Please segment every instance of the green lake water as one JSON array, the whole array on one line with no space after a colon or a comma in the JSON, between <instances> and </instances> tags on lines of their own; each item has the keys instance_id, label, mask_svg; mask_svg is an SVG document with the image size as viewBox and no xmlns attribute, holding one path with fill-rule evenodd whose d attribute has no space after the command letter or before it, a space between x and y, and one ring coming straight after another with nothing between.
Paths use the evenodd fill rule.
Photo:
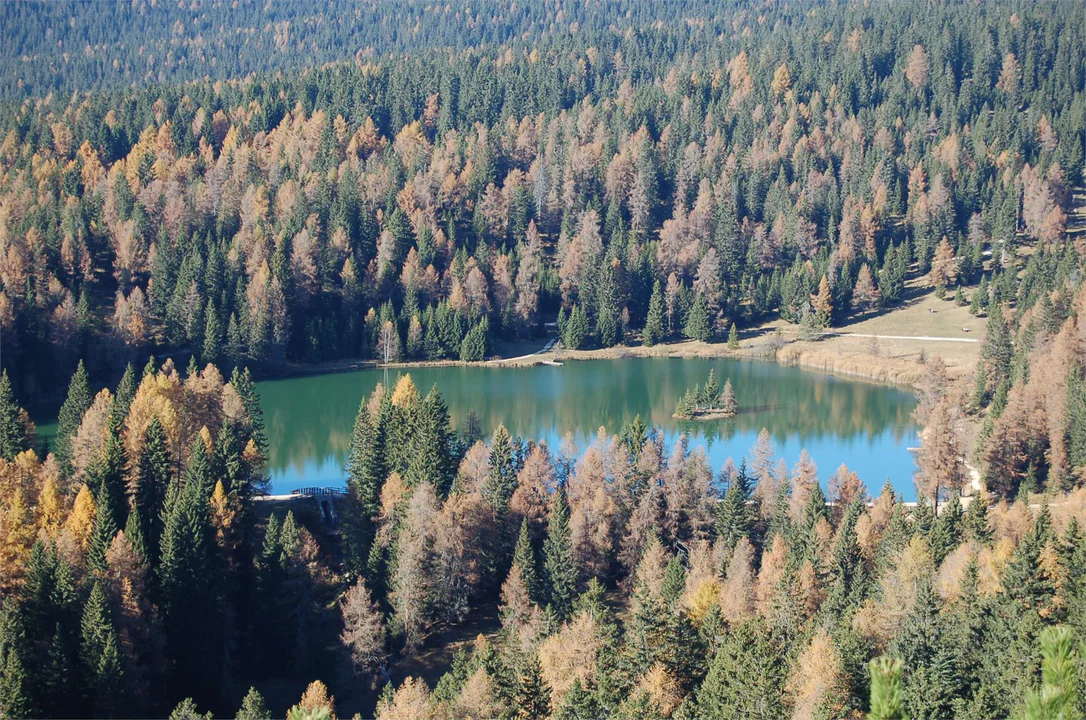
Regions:
<instances>
[{"instance_id":1,"label":"green lake water","mask_svg":"<svg viewBox=\"0 0 1086 720\"><path fill-rule=\"evenodd\" d=\"M778 453L791 467L805 447L817 464L823 485L842 462L857 473L875 495L887 479L907 498L915 498L913 458L908 449L918 444L917 429L910 416L916 400L909 390L850 380L771 363L714 359L632 358L566 363L563 367L494 368L459 366L394 370L374 369L261 382L257 387L265 414L273 492L283 493L302 486L344 486L344 467L354 419L362 396L370 394L379 381L393 386L400 374L408 371L423 395L436 382L447 401L455 428L462 426L469 411L474 410L486 435L500 424L529 440L544 441L556 452L563 436L569 431L583 450L603 426L612 435L637 415L661 429L669 446L683 433L689 434L691 448L703 446L715 472L731 457L737 464L748 455L761 428L769 429ZM730 420L685 422L672 419L677 398L688 388L703 382L712 367L721 383L731 378L741 412Z\"/></svg>"}]
</instances>

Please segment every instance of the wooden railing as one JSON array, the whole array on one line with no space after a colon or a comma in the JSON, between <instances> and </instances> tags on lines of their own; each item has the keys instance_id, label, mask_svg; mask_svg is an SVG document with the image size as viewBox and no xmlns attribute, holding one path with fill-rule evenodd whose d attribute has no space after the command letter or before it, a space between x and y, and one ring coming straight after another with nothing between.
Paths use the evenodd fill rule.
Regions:
<instances>
[{"instance_id":1,"label":"wooden railing","mask_svg":"<svg viewBox=\"0 0 1086 720\"><path fill-rule=\"evenodd\" d=\"M303 487L291 491L290 495L308 496L341 496L346 494L346 488L312 487Z\"/></svg>"}]
</instances>

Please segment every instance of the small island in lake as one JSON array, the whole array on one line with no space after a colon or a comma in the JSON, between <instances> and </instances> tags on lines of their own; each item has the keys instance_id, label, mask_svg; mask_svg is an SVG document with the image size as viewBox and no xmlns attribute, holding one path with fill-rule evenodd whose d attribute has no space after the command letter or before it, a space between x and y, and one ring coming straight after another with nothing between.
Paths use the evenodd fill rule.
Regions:
<instances>
[{"instance_id":1,"label":"small island in lake","mask_svg":"<svg viewBox=\"0 0 1086 720\"><path fill-rule=\"evenodd\" d=\"M722 390L714 373L711 369L704 386L697 385L692 389L688 388L684 394L679 398L673 418L687 420L708 420L729 418L736 415L738 408L736 398L730 379L726 379Z\"/></svg>"}]
</instances>

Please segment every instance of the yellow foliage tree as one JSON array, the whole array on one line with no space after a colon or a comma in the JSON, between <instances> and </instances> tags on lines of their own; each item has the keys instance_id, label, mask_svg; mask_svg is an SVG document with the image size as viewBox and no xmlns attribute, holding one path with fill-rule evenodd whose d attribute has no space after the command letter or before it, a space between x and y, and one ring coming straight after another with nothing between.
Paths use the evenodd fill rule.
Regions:
<instances>
[{"instance_id":1,"label":"yellow foliage tree","mask_svg":"<svg viewBox=\"0 0 1086 720\"><path fill-rule=\"evenodd\" d=\"M64 525L64 530L76 544L80 550L85 551L94 528L96 516L96 504L88 486L83 484L76 496L72 510Z\"/></svg>"},{"instance_id":2,"label":"yellow foliage tree","mask_svg":"<svg viewBox=\"0 0 1086 720\"><path fill-rule=\"evenodd\" d=\"M376 715L377 720L430 720L435 717L430 702L430 691L423 680L413 677L407 677L390 699L382 700L378 705Z\"/></svg>"},{"instance_id":3,"label":"yellow foliage tree","mask_svg":"<svg viewBox=\"0 0 1086 720\"><path fill-rule=\"evenodd\" d=\"M791 88L792 82L792 78L789 70L786 64L782 62L775 72L771 84L771 89L775 95L781 95L788 92Z\"/></svg>"},{"instance_id":4,"label":"yellow foliage tree","mask_svg":"<svg viewBox=\"0 0 1086 720\"><path fill-rule=\"evenodd\" d=\"M848 694L847 678L842 670L838 651L825 628L818 628L810 642L797 659L787 684L787 691L793 706L792 720L814 720L821 717L840 717Z\"/></svg>"},{"instance_id":5,"label":"yellow foliage tree","mask_svg":"<svg viewBox=\"0 0 1086 720\"><path fill-rule=\"evenodd\" d=\"M56 478L53 474L47 474L40 490L36 509L38 529L50 540L55 540L60 531L65 513L64 501L61 496Z\"/></svg>"},{"instance_id":6,"label":"yellow foliage tree","mask_svg":"<svg viewBox=\"0 0 1086 720\"><path fill-rule=\"evenodd\" d=\"M594 615L587 611L581 613L570 622L564 624L561 630L550 637L540 646L539 657L544 681L548 684L552 692L552 705L558 706L561 700L578 679L585 686L595 678L598 654L601 648L601 640Z\"/></svg>"},{"instance_id":7,"label":"yellow foliage tree","mask_svg":"<svg viewBox=\"0 0 1086 720\"><path fill-rule=\"evenodd\" d=\"M420 398L419 393L409 373L400 377L394 389L391 401L392 405L398 407L412 407L418 404Z\"/></svg>"},{"instance_id":8,"label":"yellow foliage tree","mask_svg":"<svg viewBox=\"0 0 1086 720\"><path fill-rule=\"evenodd\" d=\"M0 521L0 590L10 592L21 584L27 558L35 536L35 524L24 491L17 487L7 503Z\"/></svg>"},{"instance_id":9,"label":"yellow foliage tree","mask_svg":"<svg viewBox=\"0 0 1086 720\"><path fill-rule=\"evenodd\" d=\"M289 709L287 716L288 720L313 720L317 718L324 720L335 720L335 711L334 698L329 695L327 688L322 681L317 680L310 683L304 692L298 704Z\"/></svg>"}]
</instances>

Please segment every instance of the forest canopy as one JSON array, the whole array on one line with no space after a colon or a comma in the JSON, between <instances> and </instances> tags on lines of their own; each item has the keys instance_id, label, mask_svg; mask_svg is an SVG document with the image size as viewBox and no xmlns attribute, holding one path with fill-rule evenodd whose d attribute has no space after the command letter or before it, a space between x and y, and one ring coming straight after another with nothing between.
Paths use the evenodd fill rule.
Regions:
<instances>
[{"instance_id":1,"label":"forest canopy","mask_svg":"<svg viewBox=\"0 0 1086 720\"><path fill-rule=\"evenodd\" d=\"M325 718L354 711L383 718L919 718L1068 717L1086 714L1080 639L1086 630L1086 249L1076 215L1086 148L1086 11L1074 0L962 2L508 2L441 4L396 0L311 3L2 2L0 7L0 717L215 716ZM567 350L690 340L739 347L738 332L781 319L813 338L840 324L900 308L920 284L987 319L973 382L953 382L940 358L923 358L915 505L841 465L821 485L815 457L784 464L765 430L747 456L717 469L683 436L671 446L641 420L600 433L586 449L454 426L440 388L417 388L408 374L362 400L351 434L345 486L331 515L310 498L269 499L258 377L344 360L485 360L499 343L557 337ZM736 408L738 389L713 377L684 397L680 415ZM413 669L448 637L462 638L455 656L430 683ZM59 408L55 437L43 443L26 408Z\"/></svg>"}]
</instances>

